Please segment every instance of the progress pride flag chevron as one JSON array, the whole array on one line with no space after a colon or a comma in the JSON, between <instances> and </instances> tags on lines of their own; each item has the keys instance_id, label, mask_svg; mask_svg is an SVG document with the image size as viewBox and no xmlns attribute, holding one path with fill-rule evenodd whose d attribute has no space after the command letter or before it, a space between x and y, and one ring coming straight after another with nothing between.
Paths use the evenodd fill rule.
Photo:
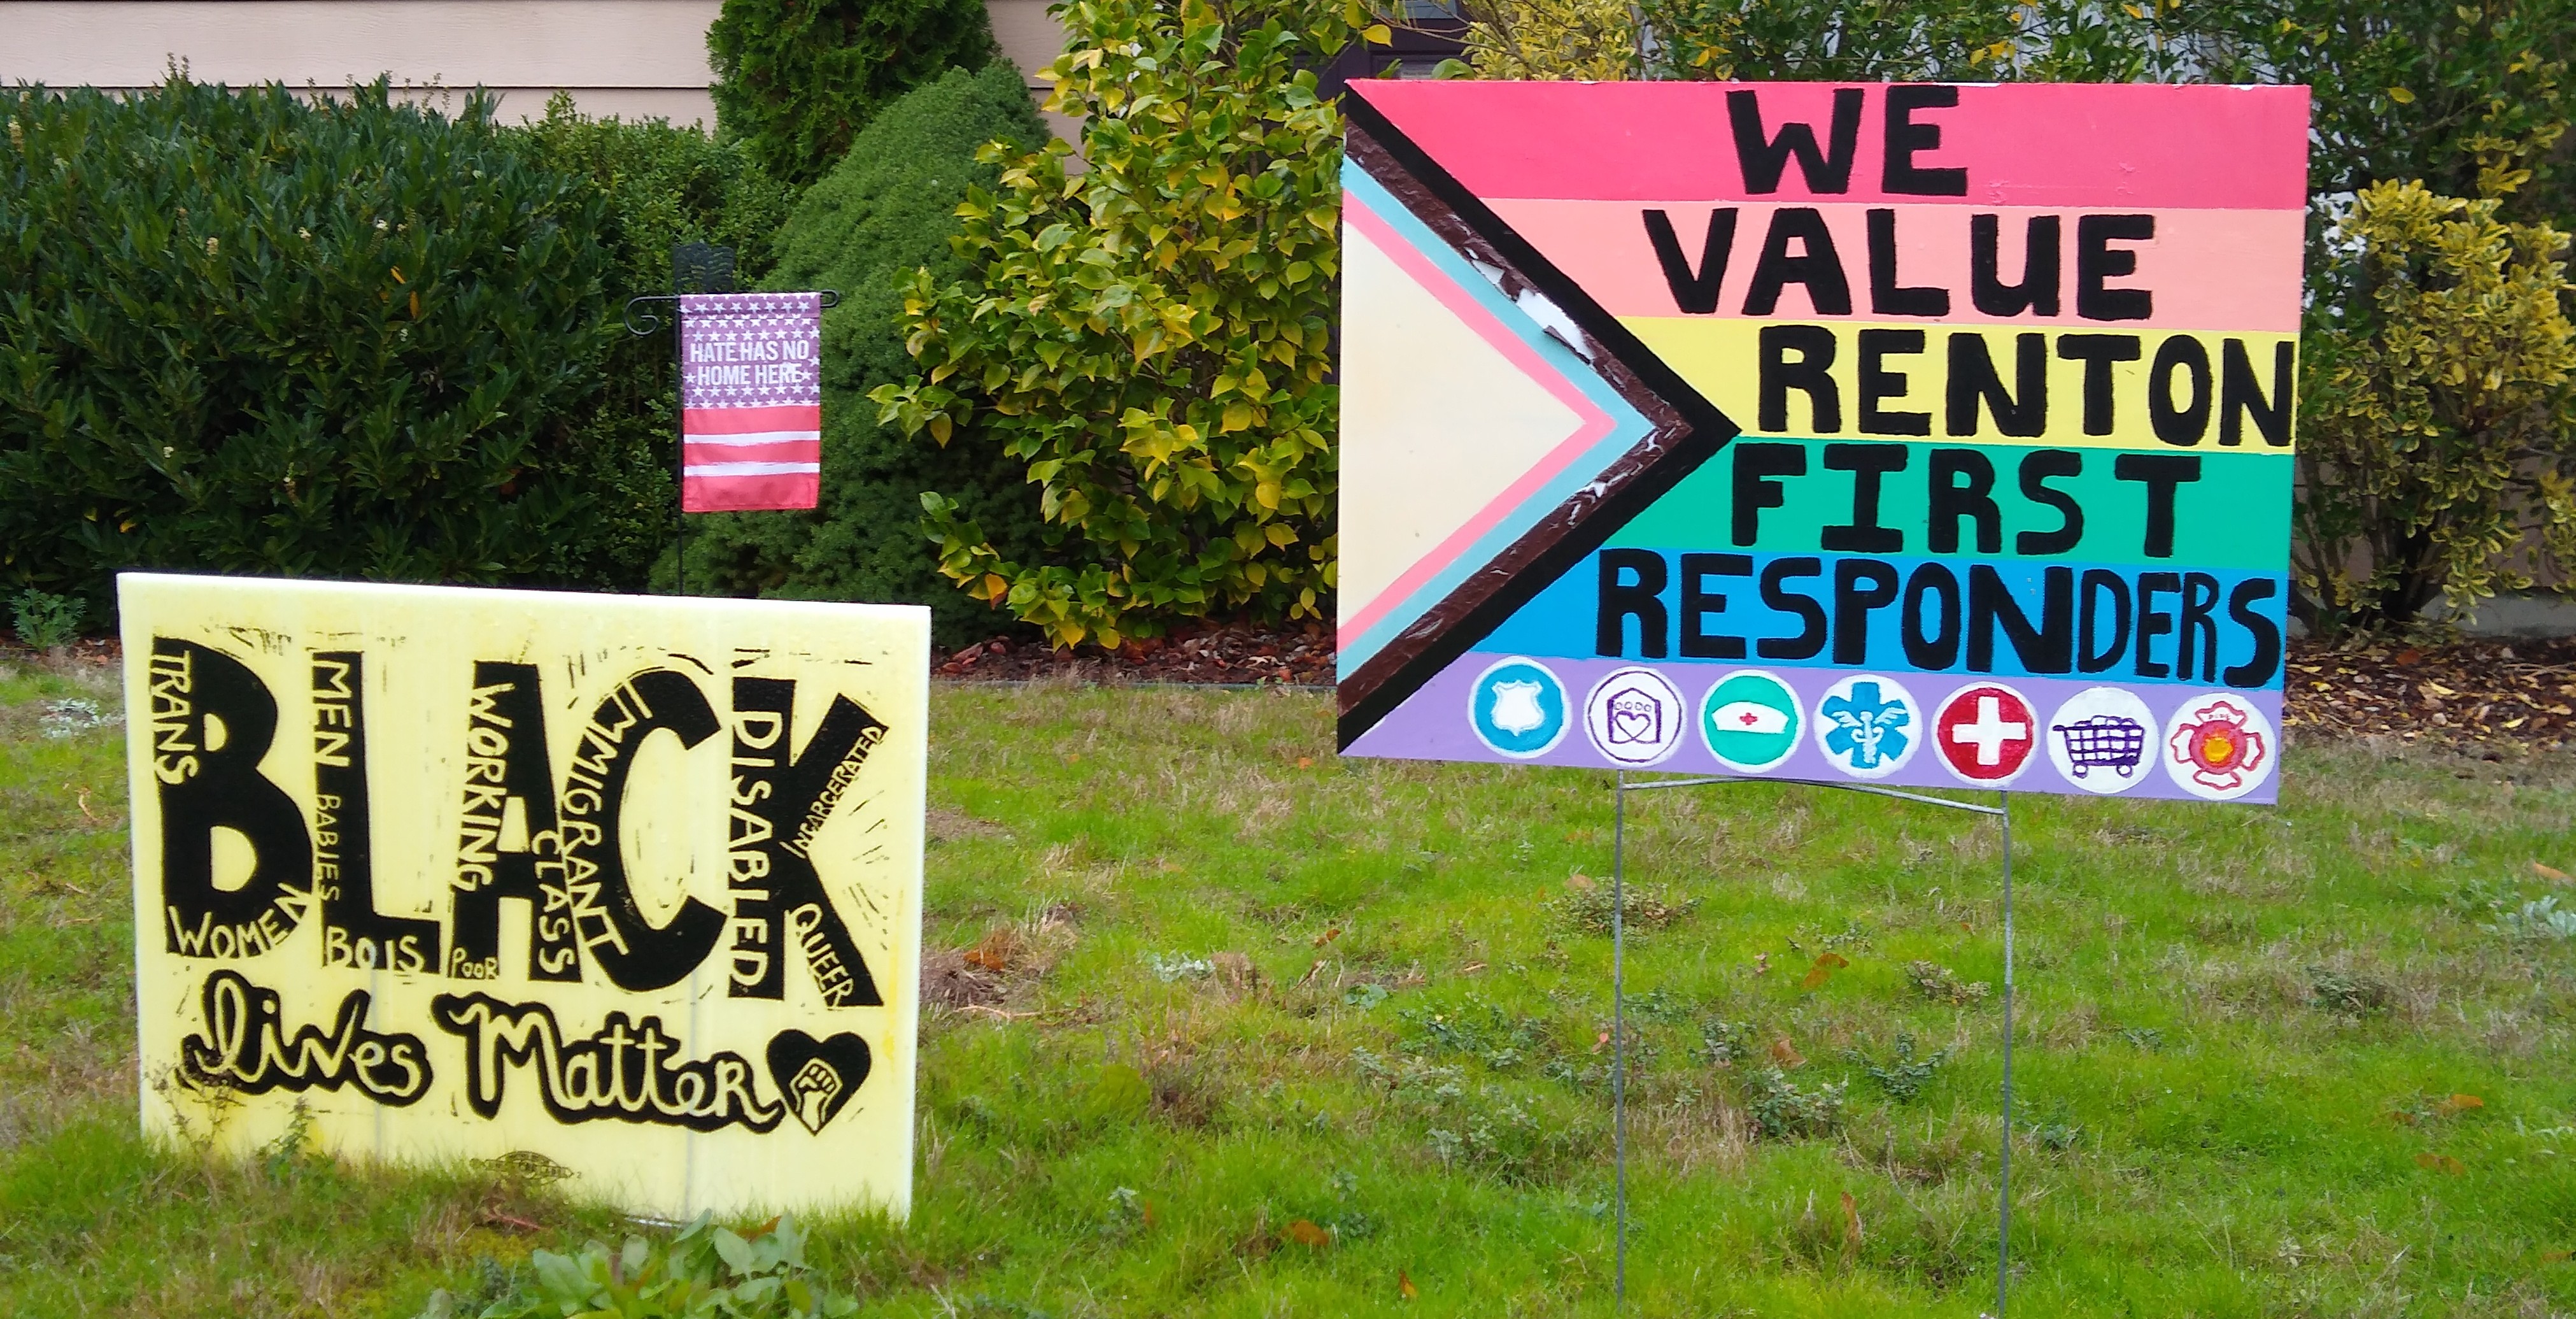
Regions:
<instances>
[{"instance_id":1,"label":"progress pride flag chevron","mask_svg":"<svg viewBox=\"0 0 2576 1319\"><path fill-rule=\"evenodd\" d=\"M683 512L813 509L819 497L820 443L819 340L821 297L818 293L687 294L680 299L682 360Z\"/></svg>"}]
</instances>

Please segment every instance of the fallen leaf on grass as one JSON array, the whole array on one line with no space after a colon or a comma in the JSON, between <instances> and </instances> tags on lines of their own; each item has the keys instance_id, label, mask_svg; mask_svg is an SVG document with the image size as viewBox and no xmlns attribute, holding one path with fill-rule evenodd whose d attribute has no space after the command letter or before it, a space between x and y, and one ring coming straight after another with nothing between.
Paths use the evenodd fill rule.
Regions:
<instances>
[{"instance_id":1,"label":"fallen leaf on grass","mask_svg":"<svg viewBox=\"0 0 2576 1319\"><path fill-rule=\"evenodd\" d=\"M1299 757L1296 763L1298 768L1302 769L1311 768L1314 762L1312 757Z\"/></svg>"},{"instance_id":2,"label":"fallen leaf on grass","mask_svg":"<svg viewBox=\"0 0 2576 1319\"><path fill-rule=\"evenodd\" d=\"M2423 1168L2443 1171L2452 1175L2459 1175L2465 1172L2465 1165L2455 1157L2426 1152L2415 1155L2415 1162Z\"/></svg>"},{"instance_id":3,"label":"fallen leaf on grass","mask_svg":"<svg viewBox=\"0 0 2576 1319\"><path fill-rule=\"evenodd\" d=\"M1399 1294L1404 1299L1409 1301L1418 1298L1418 1289L1405 1271L1400 1268L1398 1283ZM2565 1252L2559 1252L2560 1256L2564 1257Z\"/></svg>"},{"instance_id":4,"label":"fallen leaf on grass","mask_svg":"<svg viewBox=\"0 0 2576 1319\"><path fill-rule=\"evenodd\" d=\"M1309 1220L1300 1219L1290 1222L1283 1230L1283 1235L1289 1239L1312 1249L1323 1249L1331 1244L1331 1236L1329 1232Z\"/></svg>"},{"instance_id":5,"label":"fallen leaf on grass","mask_svg":"<svg viewBox=\"0 0 2576 1319\"><path fill-rule=\"evenodd\" d=\"M1838 953L1827 952L1818 956L1801 982L1801 987L1808 990L1814 990L1824 985L1836 970L1849 967L1849 961Z\"/></svg>"},{"instance_id":6,"label":"fallen leaf on grass","mask_svg":"<svg viewBox=\"0 0 2576 1319\"><path fill-rule=\"evenodd\" d=\"M1773 1043L1769 1051L1772 1057L1784 1068L1795 1068L1803 1065L1806 1061L1787 1036L1782 1036Z\"/></svg>"},{"instance_id":7,"label":"fallen leaf on grass","mask_svg":"<svg viewBox=\"0 0 2576 1319\"><path fill-rule=\"evenodd\" d=\"M2484 1101L2478 1096L2456 1092L2440 1102L2437 1106L2445 1113L2456 1113L2484 1108Z\"/></svg>"}]
</instances>

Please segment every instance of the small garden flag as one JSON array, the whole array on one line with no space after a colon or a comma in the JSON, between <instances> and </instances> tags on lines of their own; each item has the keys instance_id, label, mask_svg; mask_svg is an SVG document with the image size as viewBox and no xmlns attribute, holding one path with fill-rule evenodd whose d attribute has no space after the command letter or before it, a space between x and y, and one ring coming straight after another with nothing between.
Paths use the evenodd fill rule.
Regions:
<instances>
[{"instance_id":1,"label":"small garden flag","mask_svg":"<svg viewBox=\"0 0 2576 1319\"><path fill-rule=\"evenodd\" d=\"M681 300L683 512L814 509L819 495L820 445L819 339L822 295L813 292L683 295Z\"/></svg>"}]
</instances>

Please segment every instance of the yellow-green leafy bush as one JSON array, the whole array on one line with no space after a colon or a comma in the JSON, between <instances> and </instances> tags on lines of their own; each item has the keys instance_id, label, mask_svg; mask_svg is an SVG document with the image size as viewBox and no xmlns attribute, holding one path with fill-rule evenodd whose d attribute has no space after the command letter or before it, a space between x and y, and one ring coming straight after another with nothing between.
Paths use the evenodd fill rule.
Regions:
<instances>
[{"instance_id":1,"label":"yellow-green leafy bush","mask_svg":"<svg viewBox=\"0 0 2576 1319\"><path fill-rule=\"evenodd\" d=\"M2498 201L2444 198L2415 183L2382 183L2362 191L2336 230L2343 252L2306 335L2300 422L2299 604L2313 629L2409 623L2438 597L2456 608L2532 584L2531 559L2563 573L2576 563L2576 412L2570 406L2576 335L2566 313L2565 234L2548 226L2500 221Z\"/></svg>"},{"instance_id":2,"label":"yellow-green leafy bush","mask_svg":"<svg viewBox=\"0 0 2576 1319\"><path fill-rule=\"evenodd\" d=\"M1311 71L1352 35L1356 6L1259 0L1223 7L1192 0L1165 8L1145 0L1082 0L1060 11L1070 36L1050 108L1084 116L1084 173L1068 176L1062 143L1027 157L987 151L1003 167L998 194L977 189L961 209L967 276L944 284L923 272L907 300L909 346L922 374L874 392L887 420L943 443L973 431L1025 465L1045 524L1040 551L1007 555L947 497L924 496L945 574L1065 644L1153 635L1174 619L1227 611L1269 618L1320 617L1333 582L1334 425L1330 324L1335 305L1341 120Z\"/></svg>"}]
</instances>

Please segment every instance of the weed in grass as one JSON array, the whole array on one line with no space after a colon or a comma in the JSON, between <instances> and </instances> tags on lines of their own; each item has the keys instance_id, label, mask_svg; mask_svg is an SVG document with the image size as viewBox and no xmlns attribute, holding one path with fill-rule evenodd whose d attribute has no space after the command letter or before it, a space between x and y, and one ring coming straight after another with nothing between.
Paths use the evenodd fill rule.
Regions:
<instances>
[{"instance_id":1,"label":"weed in grass","mask_svg":"<svg viewBox=\"0 0 2576 1319\"><path fill-rule=\"evenodd\" d=\"M1986 982L1964 982L1951 968L1926 960L1917 960L1906 963L1905 974L1909 984L1917 995L1929 1001L1954 1006L1966 1006L1985 1000L1991 989Z\"/></svg>"},{"instance_id":2,"label":"weed in grass","mask_svg":"<svg viewBox=\"0 0 2576 1319\"><path fill-rule=\"evenodd\" d=\"M2516 909L2500 911L2494 929L2499 933L2515 939L2541 941L2576 939L2576 909L2560 909L2557 896L2553 894L2522 904Z\"/></svg>"},{"instance_id":3,"label":"weed in grass","mask_svg":"<svg viewBox=\"0 0 2576 1319\"><path fill-rule=\"evenodd\" d=\"M2379 1015L2387 1012L2398 997L2394 989L2386 980L2375 976L2318 965L2305 968L2310 1002L2334 1014L2357 1018Z\"/></svg>"},{"instance_id":4,"label":"weed in grass","mask_svg":"<svg viewBox=\"0 0 2576 1319\"><path fill-rule=\"evenodd\" d=\"M434 1293L419 1319L549 1319L575 1313L610 1319L680 1319L684 1316L726 1315L741 1319L840 1319L858 1313L858 1301L818 1279L804 1258L805 1236L792 1217L783 1216L740 1236L702 1216L666 1241L630 1236L618 1250L594 1239L572 1255L536 1250L525 1281L506 1278L507 1291L485 1305L469 1309L471 1301L442 1289Z\"/></svg>"},{"instance_id":5,"label":"weed in grass","mask_svg":"<svg viewBox=\"0 0 2576 1319\"><path fill-rule=\"evenodd\" d=\"M1755 1038L1757 1028L1752 1022L1727 1020L1713 1017L1701 1024L1699 1057L1712 1066L1729 1066L1750 1058L1758 1050Z\"/></svg>"},{"instance_id":6,"label":"weed in grass","mask_svg":"<svg viewBox=\"0 0 2576 1319\"><path fill-rule=\"evenodd\" d=\"M1499 1071L1510 1070L1535 1058L1543 1062L1555 1054L1546 1023L1534 1017L1508 1013L1487 1001L1471 997L1463 1006L1447 1009L1404 1009L1396 1015L1413 1029L1400 1045L1409 1053L1465 1055Z\"/></svg>"},{"instance_id":7,"label":"weed in grass","mask_svg":"<svg viewBox=\"0 0 2576 1319\"><path fill-rule=\"evenodd\" d=\"M1145 959L1146 964L1160 983L1171 984L1188 979L1203 979L1212 977L1217 969L1209 959L1179 954L1148 953Z\"/></svg>"},{"instance_id":8,"label":"weed in grass","mask_svg":"<svg viewBox=\"0 0 2576 1319\"><path fill-rule=\"evenodd\" d=\"M1740 1080L1744 1109L1763 1138L1778 1140L1831 1137L1839 1132L1844 1122L1846 1083L1827 1083L1802 1089L1779 1067L1765 1067L1743 1071Z\"/></svg>"},{"instance_id":9,"label":"weed in grass","mask_svg":"<svg viewBox=\"0 0 2576 1319\"><path fill-rule=\"evenodd\" d=\"M1452 1094L1438 1111L1426 1133L1432 1154L1444 1165L1467 1168L1516 1184L1531 1184L1546 1179L1581 1151L1575 1131L1542 1122L1524 1099L1483 1087L1472 1094Z\"/></svg>"},{"instance_id":10,"label":"weed in grass","mask_svg":"<svg viewBox=\"0 0 2576 1319\"><path fill-rule=\"evenodd\" d=\"M1918 1098L1952 1056L1948 1048L1936 1049L1928 1055L1918 1055L1918 1044L1910 1032L1899 1030L1896 1034L1888 1057L1882 1061L1857 1050L1847 1052L1845 1057L1859 1068L1888 1098L1902 1104Z\"/></svg>"},{"instance_id":11,"label":"weed in grass","mask_svg":"<svg viewBox=\"0 0 2576 1319\"><path fill-rule=\"evenodd\" d=\"M13 628L22 642L40 651L68 645L76 636L87 605L80 599L29 588L18 593L11 602Z\"/></svg>"},{"instance_id":12,"label":"weed in grass","mask_svg":"<svg viewBox=\"0 0 2576 1319\"><path fill-rule=\"evenodd\" d=\"M94 730L114 726L121 722L121 717L103 710L99 702L91 699L73 697L44 702L39 720L39 728L43 736L52 740L61 740Z\"/></svg>"},{"instance_id":13,"label":"weed in grass","mask_svg":"<svg viewBox=\"0 0 2576 1319\"><path fill-rule=\"evenodd\" d=\"M1625 928L1631 932L1664 929L1686 918L1702 905L1699 897L1677 899L1661 886L1629 881L1621 886L1622 896L1615 904L1611 887L1579 874L1569 880L1564 894L1548 904L1559 921L1577 932L1595 935L1611 934L1613 910L1619 911Z\"/></svg>"}]
</instances>

